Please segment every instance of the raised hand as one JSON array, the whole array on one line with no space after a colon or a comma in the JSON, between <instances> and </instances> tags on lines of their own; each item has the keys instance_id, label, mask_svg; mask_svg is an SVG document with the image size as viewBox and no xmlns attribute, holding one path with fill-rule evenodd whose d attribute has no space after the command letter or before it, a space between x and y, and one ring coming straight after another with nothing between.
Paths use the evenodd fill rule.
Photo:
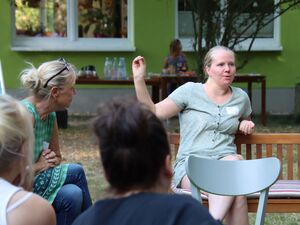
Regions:
<instances>
[{"instance_id":1,"label":"raised hand","mask_svg":"<svg viewBox=\"0 0 300 225\"><path fill-rule=\"evenodd\" d=\"M145 59L141 56L137 56L132 62L132 68L133 76L135 80L140 79L144 79L144 78L146 71L146 66Z\"/></svg>"}]
</instances>

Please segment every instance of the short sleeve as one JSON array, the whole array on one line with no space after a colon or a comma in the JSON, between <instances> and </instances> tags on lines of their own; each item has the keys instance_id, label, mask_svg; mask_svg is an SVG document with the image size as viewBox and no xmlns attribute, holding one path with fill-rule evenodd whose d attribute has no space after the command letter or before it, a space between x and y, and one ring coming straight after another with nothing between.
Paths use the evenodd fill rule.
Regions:
<instances>
[{"instance_id":1,"label":"short sleeve","mask_svg":"<svg viewBox=\"0 0 300 225\"><path fill-rule=\"evenodd\" d=\"M252 109L250 100L248 95L245 91L241 90L243 95L244 100L242 101L244 102L242 110L243 113L241 117L243 119L250 117L252 113Z\"/></svg>"},{"instance_id":2,"label":"short sleeve","mask_svg":"<svg viewBox=\"0 0 300 225\"><path fill-rule=\"evenodd\" d=\"M188 82L180 86L168 96L175 102L175 103L180 109L184 109L188 104L188 100L190 96L191 92L191 91L193 88L193 82Z\"/></svg>"}]
</instances>

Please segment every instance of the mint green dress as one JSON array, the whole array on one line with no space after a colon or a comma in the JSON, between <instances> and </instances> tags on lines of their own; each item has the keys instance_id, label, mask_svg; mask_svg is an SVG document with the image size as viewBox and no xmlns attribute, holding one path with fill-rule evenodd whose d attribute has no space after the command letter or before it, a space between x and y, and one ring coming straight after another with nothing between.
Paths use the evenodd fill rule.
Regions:
<instances>
[{"instance_id":1,"label":"mint green dress","mask_svg":"<svg viewBox=\"0 0 300 225\"><path fill-rule=\"evenodd\" d=\"M52 168L51 168L36 175L35 180L34 178L33 192L41 196L47 200L51 204L52 204L58 192L63 185L65 181L67 173L68 168L68 164L62 164ZM42 121L35 107L32 103L25 99L21 101L22 103L34 117L34 133L35 137L34 158L34 162L36 162L40 155L43 150L43 141L50 143L54 126L56 115L55 117L55 112L50 113L46 118Z\"/></svg>"},{"instance_id":2,"label":"mint green dress","mask_svg":"<svg viewBox=\"0 0 300 225\"><path fill-rule=\"evenodd\" d=\"M230 99L223 104L217 104L211 101L205 92L203 84L201 83L188 82L178 88L169 96L181 110L179 114L180 132L180 144L174 167L174 183L178 188L182 179L185 175L185 162L188 156L192 155L205 158L218 159L225 157L227 155L236 154L236 146L234 142L236 131L237 133L240 121L249 117L252 113L251 104L247 93L240 88L235 87L231 87L232 95Z\"/></svg>"}]
</instances>

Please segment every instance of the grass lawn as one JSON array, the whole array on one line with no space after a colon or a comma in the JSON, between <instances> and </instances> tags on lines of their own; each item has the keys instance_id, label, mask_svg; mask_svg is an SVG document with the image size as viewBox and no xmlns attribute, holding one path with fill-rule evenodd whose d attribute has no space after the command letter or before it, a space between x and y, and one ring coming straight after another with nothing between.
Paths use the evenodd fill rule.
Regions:
<instances>
[{"instance_id":1,"label":"grass lawn","mask_svg":"<svg viewBox=\"0 0 300 225\"><path fill-rule=\"evenodd\" d=\"M105 180L100 163L97 143L90 129L90 123L91 117L69 116L68 129L60 129L60 145L64 162L73 162L82 164L86 173L91 194L94 202L99 199L104 198L106 194L106 190L108 186ZM257 132L300 132L300 124L295 122L294 118L282 117L268 117L268 122L266 127L262 126L257 121L256 129ZM277 214L274 213L266 215L265 225L296 225L300 224L300 214L292 213L287 214L283 213ZM165 123L168 130L178 131L178 122L175 118ZM250 213L250 220L251 224L254 224L255 215ZM254 118L255 122L260 118Z\"/></svg>"}]
</instances>

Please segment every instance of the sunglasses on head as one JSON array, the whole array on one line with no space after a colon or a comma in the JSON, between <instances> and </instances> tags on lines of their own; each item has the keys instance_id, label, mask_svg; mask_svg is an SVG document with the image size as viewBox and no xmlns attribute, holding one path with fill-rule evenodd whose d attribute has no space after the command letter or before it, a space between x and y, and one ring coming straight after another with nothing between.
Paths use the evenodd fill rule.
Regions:
<instances>
[{"instance_id":1,"label":"sunglasses on head","mask_svg":"<svg viewBox=\"0 0 300 225\"><path fill-rule=\"evenodd\" d=\"M64 63L64 67L57 73L49 78L46 82L43 87L46 88L49 82L54 78L59 75L64 71L66 71L64 70L70 71L69 65L68 64L65 60L64 58L61 58L57 61L62 62Z\"/></svg>"}]
</instances>

